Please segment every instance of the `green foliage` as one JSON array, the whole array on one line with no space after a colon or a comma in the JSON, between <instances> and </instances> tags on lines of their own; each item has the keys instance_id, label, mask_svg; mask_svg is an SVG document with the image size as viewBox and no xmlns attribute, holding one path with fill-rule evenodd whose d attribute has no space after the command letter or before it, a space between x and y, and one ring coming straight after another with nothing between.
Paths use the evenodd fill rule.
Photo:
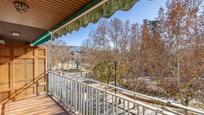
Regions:
<instances>
[{"instance_id":1,"label":"green foliage","mask_svg":"<svg viewBox=\"0 0 204 115\"><path fill-rule=\"evenodd\" d=\"M127 72L127 66L125 64L121 64L119 65L118 63L116 67L117 69L116 73L115 73L115 69L113 61L103 61L101 62L100 62L94 65L94 68L93 66L92 71L96 79L101 81L105 83L111 83L109 82L114 81L115 74L116 74L117 80L117 83L122 83L122 81L124 77Z\"/></svg>"},{"instance_id":2,"label":"green foliage","mask_svg":"<svg viewBox=\"0 0 204 115\"><path fill-rule=\"evenodd\" d=\"M93 74L94 74L96 79L101 81L104 82L108 83L112 81L112 76L113 76L115 72L114 73L113 63L109 61L102 61L104 62L100 62L94 65L94 67L92 69Z\"/></svg>"}]
</instances>

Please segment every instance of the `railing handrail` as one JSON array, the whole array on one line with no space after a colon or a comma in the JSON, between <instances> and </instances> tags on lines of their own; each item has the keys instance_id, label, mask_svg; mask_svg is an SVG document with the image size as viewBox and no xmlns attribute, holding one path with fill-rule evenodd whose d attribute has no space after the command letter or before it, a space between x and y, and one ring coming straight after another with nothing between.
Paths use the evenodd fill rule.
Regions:
<instances>
[{"instance_id":1,"label":"railing handrail","mask_svg":"<svg viewBox=\"0 0 204 115\"><path fill-rule=\"evenodd\" d=\"M204 114L204 111L199 110L189 107L175 103L161 99L160 99L150 96L136 92L135 92L125 89L115 86L107 84L94 80L82 77L74 76L76 77L84 80L93 82L97 83L110 87L120 90L127 92L127 94L137 96L137 95L145 98L157 101L158 102L168 105L174 106L174 107L185 110L196 113L200 114ZM64 76L63 76L58 73L53 71L48 71L54 73L57 75L67 79L72 80L76 82L81 83L85 85L87 85L94 88L105 91L106 93L107 91L101 88L95 87L94 87L91 85L87 84L83 82L78 81L80 80L75 80L71 78ZM156 109L155 109L155 111L161 111ZM139 105L139 103L134 101L134 103L138 103ZM120 96L121 98L125 98L121 96ZM112 93L110 92L108 91L108 93ZM148 106L146 105L144 104L144 106ZM115 95L114 92L113 95ZM117 95L118 96L119 98L119 95ZM131 101L133 101L132 99ZM142 104L141 106L143 106ZM150 107L149 109L151 109Z\"/></svg>"},{"instance_id":2,"label":"railing handrail","mask_svg":"<svg viewBox=\"0 0 204 115\"><path fill-rule=\"evenodd\" d=\"M144 97L148 99L155 100L155 101L163 103L167 105L173 106L178 108L183 109L197 113L202 114L204 114L204 111L199 110L189 107L179 104L172 102L166 100L160 99L150 96L136 92L135 92L125 89L115 86L107 84L94 80L89 79L87 78L83 78L83 79L98 83L105 85L109 87L110 87L120 90L127 92L127 94L135 96L139 95L138 96Z\"/></svg>"}]
</instances>

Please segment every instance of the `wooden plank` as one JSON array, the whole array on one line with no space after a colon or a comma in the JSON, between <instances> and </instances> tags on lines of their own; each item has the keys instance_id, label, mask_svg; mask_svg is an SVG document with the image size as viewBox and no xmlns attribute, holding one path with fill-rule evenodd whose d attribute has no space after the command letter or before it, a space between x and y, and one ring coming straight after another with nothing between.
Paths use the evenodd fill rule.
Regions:
<instances>
[{"instance_id":1,"label":"wooden plank","mask_svg":"<svg viewBox=\"0 0 204 115\"><path fill-rule=\"evenodd\" d=\"M37 79L38 77L38 58L34 58L34 79ZM38 85L36 82L35 87L34 94L37 95L38 95ZM38 56L38 52L37 51L39 50L35 49L34 52L34 56Z\"/></svg>"},{"instance_id":2,"label":"wooden plank","mask_svg":"<svg viewBox=\"0 0 204 115\"><path fill-rule=\"evenodd\" d=\"M66 111L56 104L57 103L50 98L51 97L43 96L37 96L39 97L28 98L23 100L12 102L8 102L10 103L5 104L4 113L2 114L8 115L6 114L15 115L45 115L62 114L67 114ZM1 108L1 104L0 106ZM0 113L1 115L1 111Z\"/></svg>"},{"instance_id":3,"label":"wooden plank","mask_svg":"<svg viewBox=\"0 0 204 115\"><path fill-rule=\"evenodd\" d=\"M10 56L11 60L10 65L10 89L13 89L11 90L10 90L10 94L9 95L11 100L13 98L11 96L14 92L13 88L14 88L15 74L15 69L14 71L15 67L15 62L14 51L14 47L13 46L9 48L11 48L10 54L11 58Z\"/></svg>"}]
</instances>

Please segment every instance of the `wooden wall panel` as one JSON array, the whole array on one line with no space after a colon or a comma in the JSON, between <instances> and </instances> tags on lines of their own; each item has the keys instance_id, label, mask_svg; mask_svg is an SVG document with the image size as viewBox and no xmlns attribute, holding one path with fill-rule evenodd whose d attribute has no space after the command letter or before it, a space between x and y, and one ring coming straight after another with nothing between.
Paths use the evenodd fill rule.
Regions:
<instances>
[{"instance_id":1,"label":"wooden wall panel","mask_svg":"<svg viewBox=\"0 0 204 115\"><path fill-rule=\"evenodd\" d=\"M34 52L33 48L27 48L26 51L26 55L29 56L34 56Z\"/></svg>"},{"instance_id":2,"label":"wooden wall panel","mask_svg":"<svg viewBox=\"0 0 204 115\"><path fill-rule=\"evenodd\" d=\"M25 48L20 48L16 47L18 48L14 48L14 56L21 56L25 55Z\"/></svg>"},{"instance_id":3,"label":"wooden wall panel","mask_svg":"<svg viewBox=\"0 0 204 115\"><path fill-rule=\"evenodd\" d=\"M3 100L6 98L10 100L18 100L37 95L44 93L46 93L47 85L46 80L47 82L47 74L46 76L47 68L47 52L45 48L36 47L24 46L12 46L0 45L0 103L3 103Z\"/></svg>"},{"instance_id":4,"label":"wooden wall panel","mask_svg":"<svg viewBox=\"0 0 204 115\"><path fill-rule=\"evenodd\" d=\"M0 93L0 102L8 98L9 98L9 92L4 92Z\"/></svg>"},{"instance_id":5,"label":"wooden wall panel","mask_svg":"<svg viewBox=\"0 0 204 115\"><path fill-rule=\"evenodd\" d=\"M19 89L20 88L24 86L25 85L24 81L25 83L25 66L24 61L26 60L22 59L16 59L15 62L15 69L14 67L15 75L15 79L14 84L15 88Z\"/></svg>"},{"instance_id":6,"label":"wooden wall panel","mask_svg":"<svg viewBox=\"0 0 204 115\"><path fill-rule=\"evenodd\" d=\"M25 59L15 59L15 66L14 70L15 72L15 76L14 85L15 89L19 89L23 87L24 87L25 83L25 79L26 81L25 76L26 76L25 73L26 70L24 69L26 69L25 64ZM25 90L22 90L24 91L20 91L22 92L15 97L16 100L20 99L24 99L22 98L25 97Z\"/></svg>"},{"instance_id":7,"label":"wooden wall panel","mask_svg":"<svg viewBox=\"0 0 204 115\"><path fill-rule=\"evenodd\" d=\"M26 73L25 78L25 84L27 84L31 83L34 79L34 59L27 59L25 60L25 64L26 70L25 68L26 72L25 70ZM35 95L34 92L35 94L33 84L31 84L31 86L27 88L26 87L25 93L26 97L31 97L29 96Z\"/></svg>"},{"instance_id":8,"label":"wooden wall panel","mask_svg":"<svg viewBox=\"0 0 204 115\"><path fill-rule=\"evenodd\" d=\"M41 49L39 49L38 52L38 56L45 56L46 54L45 50Z\"/></svg>"},{"instance_id":9,"label":"wooden wall panel","mask_svg":"<svg viewBox=\"0 0 204 115\"><path fill-rule=\"evenodd\" d=\"M45 92L46 89L44 88L46 87L45 84L45 77L46 77L44 73L46 72L45 65L46 67L46 63L45 59L38 59L38 73L39 71L38 75L40 76L44 76L38 81L38 88L39 94Z\"/></svg>"},{"instance_id":10,"label":"wooden wall panel","mask_svg":"<svg viewBox=\"0 0 204 115\"><path fill-rule=\"evenodd\" d=\"M9 74L10 62L9 64L10 60L9 58L0 58L0 89L3 90L9 89L9 81L10 77L9 79Z\"/></svg>"}]
</instances>

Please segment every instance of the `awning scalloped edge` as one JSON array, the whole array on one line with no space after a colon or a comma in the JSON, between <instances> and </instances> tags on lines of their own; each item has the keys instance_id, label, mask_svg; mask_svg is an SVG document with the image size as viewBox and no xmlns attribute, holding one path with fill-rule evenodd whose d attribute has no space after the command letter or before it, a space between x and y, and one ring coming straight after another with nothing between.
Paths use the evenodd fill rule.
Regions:
<instances>
[{"instance_id":1,"label":"awning scalloped edge","mask_svg":"<svg viewBox=\"0 0 204 115\"><path fill-rule=\"evenodd\" d=\"M75 20L73 20L66 22L68 20L63 21L63 24L57 25L56 26L58 27L54 27L49 31L40 36L39 38L31 43L32 46L37 46L42 44L46 42L46 41L53 40L67 34L68 33L72 33L70 32L76 31L81 27L85 27L90 23L96 23L99 19L103 17L108 18L112 16L115 12L119 10L126 11L130 9L138 0L110 0L106 1L101 0L101 3L104 2L102 5L96 4L97 7L85 14ZM96 0L94 3L98 1L99 0ZM79 14L74 14L77 15ZM97 6L98 5L100 6Z\"/></svg>"},{"instance_id":2,"label":"awning scalloped edge","mask_svg":"<svg viewBox=\"0 0 204 115\"><path fill-rule=\"evenodd\" d=\"M63 36L61 35L66 35L68 33L72 33L70 32L76 31L81 27L85 27L90 23L96 23L99 19L103 17L108 18L112 16L115 12L119 10L126 11L130 9L138 0L109 0L109 1L93 10L83 16L75 21L69 24L63 28L53 33L53 37L54 39Z\"/></svg>"}]
</instances>

